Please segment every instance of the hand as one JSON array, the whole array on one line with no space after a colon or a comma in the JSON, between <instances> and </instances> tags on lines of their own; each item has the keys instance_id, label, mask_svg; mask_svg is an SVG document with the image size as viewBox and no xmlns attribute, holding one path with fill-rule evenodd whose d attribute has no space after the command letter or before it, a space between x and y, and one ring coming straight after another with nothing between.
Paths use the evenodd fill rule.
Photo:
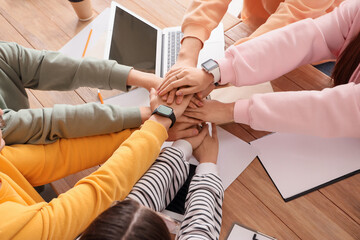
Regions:
<instances>
[{"instance_id":1,"label":"hand","mask_svg":"<svg viewBox=\"0 0 360 240\"><path fill-rule=\"evenodd\" d=\"M209 162L214 163L216 164L217 162L219 147L216 125L212 123L212 135L211 137L208 133L205 137L203 141L199 146L199 147L194 150L193 154L196 159L201 163Z\"/></svg>"},{"instance_id":2,"label":"hand","mask_svg":"<svg viewBox=\"0 0 360 240\"><path fill-rule=\"evenodd\" d=\"M156 88L155 89L159 87L163 81L163 79L159 77L158 77L154 74L144 72L133 69L131 70L130 70L127 81L127 85L134 86L142 87L146 89L150 92L151 87L152 88Z\"/></svg>"},{"instance_id":3,"label":"hand","mask_svg":"<svg viewBox=\"0 0 360 240\"><path fill-rule=\"evenodd\" d=\"M192 95L187 95L189 96L184 97L184 101L179 105L174 103L170 104L168 104L163 100L162 100L160 96L158 96L155 89L153 87L150 92L150 108L152 112L160 105L164 105L172 108L175 115L176 119L180 118L180 117L188 106L190 101L192 97Z\"/></svg>"},{"instance_id":4,"label":"hand","mask_svg":"<svg viewBox=\"0 0 360 240\"><path fill-rule=\"evenodd\" d=\"M184 140L188 141L192 146L192 148L193 150L199 147L202 142L203 142L204 138L208 135L209 131L209 129L208 124L205 123L200 126L200 133L194 137L184 138Z\"/></svg>"},{"instance_id":5,"label":"hand","mask_svg":"<svg viewBox=\"0 0 360 240\"><path fill-rule=\"evenodd\" d=\"M190 138L198 135L199 131L197 127L199 125L195 124L178 122L178 120L173 126L173 127L168 130L168 137L167 141L174 141L180 139L186 138Z\"/></svg>"},{"instance_id":6,"label":"hand","mask_svg":"<svg viewBox=\"0 0 360 240\"><path fill-rule=\"evenodd\" d=\"M213 84L210 85L204 90L200 92L196 93L195 97L199 99L202 99L207 97L212 91L213 90L215 89L215 85Z\"/></svg>"},{"instance_id":7,"label":"hand","mask_svg":"<svg viewBox=\"0 0 360 240\"><path fill-rule=\"evenodd\" d=\"M213 75L204 71L204 70L191 67L185 67L181 68L175 69L170 73L168 74L158 90L159 95L162 96L174 89L181 88L175 92L177 96L182 96L195 93L200 92L208 88L213 82Z\"/></svg>"},{"instance_id":8,"label":"hand","mask_svg":"<svg viewBox=\"0 0 360 240\"><path fill-rule=\"evenodd\" d=\"M187 108L185 112L184 113L185 116L203 121L204 122L210 122L218 124L222 124L230 122L233 122L234 118L234 107L235 103L224 103L214 100L204 100L203 103L204 105L201 107L193 109L194 108Z\"/></svg>"}]
</instances>

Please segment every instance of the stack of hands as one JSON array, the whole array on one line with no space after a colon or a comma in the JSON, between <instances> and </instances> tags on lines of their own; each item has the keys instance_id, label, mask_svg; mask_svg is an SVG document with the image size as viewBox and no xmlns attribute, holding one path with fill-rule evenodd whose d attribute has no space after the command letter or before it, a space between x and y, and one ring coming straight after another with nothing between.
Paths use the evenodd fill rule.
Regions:
<instances>
[{"instance_id":1,"label":"stack of hands","mask_svg":"<svg viewBox=\"0 0 360 240\"><path fill-rule=\"evenodd\" d=\"M217 124L222 124L232 122L234 118L233 115L234 103L224 103L214 100L205 99L215 87L213 79L213 75L195 67L178 67L174 66L166 75L163 81L160 78L154 86L157 86L156 95L154 92L151 94L161 97L162 104L170 106L174 108L187 105L182 114L177 117L176 123L169 131L169 141L196 136L199 132L198 125L203 122L211 122Z\"/></svg>"},{"instance_id":2,"label":"stack of hands","mask_svg":"<svg viewBox=\"0 0 360 240\"><path fill-rule=\"evenodd\" d=\"M188 141L192 147L194 157L201 163L210 162L216 164L218 153L218 140L216 126L213 122L212 125L212 134L209 133L209 125L201 120L185 116L185 112L190 108L189 105L193 97L192 93L183 97L181 102L177 103L173 102L169 103L164 99L158 95L156 90L153 87L150 91L150 108L152 112L161 105L171 107L176 118L176 122L171 129L170 127L171 123L171 119L155 114L151 115L150 119L158 122L168 129L169 136L168 140L171 141L181 139Z\"/></svg>"}]
</instances>

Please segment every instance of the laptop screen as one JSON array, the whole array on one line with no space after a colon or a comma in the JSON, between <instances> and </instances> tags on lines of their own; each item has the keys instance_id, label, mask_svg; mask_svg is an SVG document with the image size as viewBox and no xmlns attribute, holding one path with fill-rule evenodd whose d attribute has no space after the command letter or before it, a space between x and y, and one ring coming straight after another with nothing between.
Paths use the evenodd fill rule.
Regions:
<instances>
[{"instance_id":1,"label":"laptop screen","mask_svg":"<svg viewBox=\"0 0 360 240\"><path fill-rule=\"evenodd\" d=\"M138 70L153 73L155 73L156 56L157 34L157 30L116 6L110 50L108 59L115 60L120 64L131 66Z\"/></svg>"}]
</instances>

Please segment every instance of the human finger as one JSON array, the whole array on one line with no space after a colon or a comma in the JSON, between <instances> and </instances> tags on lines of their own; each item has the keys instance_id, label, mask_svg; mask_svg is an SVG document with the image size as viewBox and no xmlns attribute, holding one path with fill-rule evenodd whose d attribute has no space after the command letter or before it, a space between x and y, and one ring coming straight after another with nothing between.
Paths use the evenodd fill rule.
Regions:
<instances>
[{"instance_id":1,"label":"human finger","mask_svg":"<svg viewBox=\"0 0 360 240\"><path fill-rule=\"evenodd\" d=\"M165 88L174 81L178 80L180 78L176 76L178 75L177 74L182 70L180 69L176 71L175 71L167 76L162 83L157 90L158 90L158 92L164 91L162 90Z\"/></svg>"},{"instance_id":2,"label":"human finger","mask_svg":"<svg viewBox=\"0 0 360 240\"><path fill-rule=\"evenodd\" d=\"M181 104L183 99L183 96L176 96L176 102L177 104ZM174 96L176 92L175 90L174 94Z\"/></svg>"},{"instance_id":3,"label":"human finger","mask_svg":"<svg viewBox=\"0 0 360 240\"><path fill-rule=\"evenodd\" d=\"M171 90L168 94L165 94L168 96L166 101L168 105L169 104L172 104L175 98L176 89Z\"/></svg>"},{"instance_id":4,"label":"human finger","mask_svg":"<svg viewBox=\"0 0 360 240\"><path fill-rule=\"evenodd\" d=\"M156 94L156 90L153 88L151 88L150 91L150 96L149 94L150 100L150 101L154 100L157 96Z\"/></svg>"},{"instance_id":5,"label":"human finger","mask_svg":"<svg viewBox=\"0 0 360 240\"><path fill-rule=\"evenodd\" d=\"M191 112L187 110L182 114L185 116L191 118L197 119L199 120L203 120L202 117L203 119L203 114L199 112Z\"/></svg>"},{"instance_id":6,"label":"human finger","mask_svg":"<svg viewBox=\"0 0 360 240\"><path fill-rule=\"evenodd\" d=\"M177 119L177 122L182 123L197 124L201 123L202 121L200 120L185 116L186 115L182 115L181 117Z\"/></svg>"},{"instance_id":7,"label":"human finger","mask_svg":"<svg viewBox=\"0 0 360 240\"><path fill-rule=\"evenodd\" d=\"M194 104L191 100L188 107L192 109L196 109L197 108L196 104Z\"/></svg>"},{"instance_id":8,"label":"human finger","mask_svg":"<svg viewBox=\"0 0 360 240\"><path fill-rule=\"evenodd\" d=\"M212 138L216 140L217 142L218 138L216 124L214 123L211 124L212 128Z\"/></svg>"},{"instance_id":9,"label":"human finger","mask_svg":"<svg viewBox=\"0 0 360 240\"><path fill-rule=\"evenodd\" d=\"M200 88L200 86L193 86L189 87L184 88L186 87L184 87L178 90L176 93L177 96L180 96L192 94L199 92ZM175 84L173 85L178 87L176 88L182 87L180 86L184 86L185 85L180 85L180 83Z\"/></svg>"},{"instance_id":10,"label":"human finger","mask_svg":"<svg viewBox=\"0 0 360 240\"><path fill-rule=\"evenodd\" d=\"M193 103L198 107L202 107L204 104L202 100L201 99L199 100L196 96L195 98L195 94L194 96L191 100L192 104Z\"/></svg>"},{"instance_id":11,"label":"human finger","mask_svg":"<svg viewBox=\"0 0 360 240\"><path fill-rule=\"evenodd\" d=\"M168 85L158 92L160 96L161 96L166 93L172 90L172 89L176 89L180 87L185 86L188 84L185 78L179 78L179 79L168 84Z\"/></svg>"}]
</instances>

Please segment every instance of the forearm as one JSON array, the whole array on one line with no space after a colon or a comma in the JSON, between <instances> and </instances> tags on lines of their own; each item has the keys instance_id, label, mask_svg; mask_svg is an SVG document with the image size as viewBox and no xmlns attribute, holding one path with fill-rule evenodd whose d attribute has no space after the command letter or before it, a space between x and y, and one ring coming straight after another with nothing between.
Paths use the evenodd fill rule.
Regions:
<instances>
[{"instance_id":1,"label":"forearm","mask_svg":"<svg viewBox=\"0 0 360 240\"><path fill-rule=\"evenodd\" d=\"M236 103L234 113L235 122L249 124L253 129L276 132L283 132L303 134L314 135L326 137L360 137L360 113L358 108L360 101L358 97L360 93L360 86L351 83L320 91L283 92L264 94L256 94L250 100L240 100Z\"/></svg>"},{"instance_id":2,"label":"forearm","mask_svg":"<svg viewBox=\"0 0 360 240\"><path fill-rule=\"evenodd\" d=\"M127 85L134 86L136 86L146 88L149 92L151 88L157 88L160 84L162 82L161 78L158 77L153 74L139 71L134 69L132 69L129 73L127 80Z\"/></svg>"},{"instance_id":3,"label":"forearm","mask_svg":"<svg viewBox=\"0 0 360 240\"><path fill-rule=\"evenodd\" d=\"M222 211L222 206L224 191L221 180L217 174L217 169L215 164L211 163L202 163L197 167L196 174L193 178L190 185L186 203L185 205L186 211L178 236L178 240L185 239L199 239L197 238L206 239L219 239L221 225Z\"/></svg>"},{"instance_id":4,"label":"forearm","mask_svg":"<svg viewBox=\"0 0 360 240\"><path fill-rule=\"evenodd\" d=\"M199 52L201 51L203 44L203 42L199 39L195 37L187 37L183 39L179 53L177 60L177 64L181 64L183 66L187 66L196 67L197 65Z\"/></svg>"},{"instance_id":5,"label":"forearm","mask_svg":"<svg viewBox=\"0 0 360 240\"><path fill-rule=\"evenodd\" d=\"M302 65L320 61L321 60L334 58L338 56L346 45L360 31L360 13L358 1L349 0L344 2L337 8L333 11L316 19L306 19L272 31L244 43L228 48L225 54L225 58L218 60L220 66L221 78L221 83L231 83L236 86L251 85L272 80Z\"/></svg>"},{"instance_id":6,"label":"forearm","mask_svg":"<svg viewBox=\"0 0 360 240\"><path fill-rule=\"evenodd\" d=\"M139 203L156 211L162 211L173 199L188 177L189 171L189 164L187 161L190 157L192 152L191 145L183 140L181 141L177 141L175 146L166 148L159 156L157 160L145 174L136 184L128 196L128 198L138 201Z\"/></svg>"},{"instance_id":7,"label":"forearm","mask_svg":"<svg viewBox=\"0 0 360 240\"><path fill-rule=\"evenodd\" d=\"M54 108L36 109L28 109L20 110L16 112L11 110L5 110L4 118L8 125L3 130L3 137L8 145L22 143L41 144L45 144L53 142L60 138L73 138L118 132L124 129L140 127L141 122L149 117L148 113L144 108L141 112L138 108L123 108L113 105L102 105L94 103L79 105L55 105Z\"/></svg>"}]
</instances>

